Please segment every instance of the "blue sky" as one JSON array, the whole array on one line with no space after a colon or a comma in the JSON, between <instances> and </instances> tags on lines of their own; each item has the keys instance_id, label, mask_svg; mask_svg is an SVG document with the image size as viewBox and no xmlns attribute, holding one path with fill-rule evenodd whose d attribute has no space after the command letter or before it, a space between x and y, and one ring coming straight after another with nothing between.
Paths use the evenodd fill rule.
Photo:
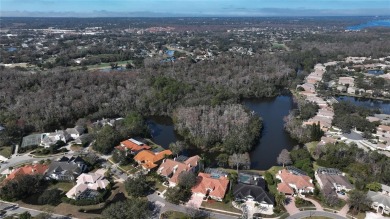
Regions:
<instances>
[{"instance_id":1,"label":"blue sky","mask_svg":"<svg viewBox=\"0 0 390 219\"><path fill-rule=\"evenodd\" d=\"M380 15L390 15L390 0L292 0L0 0L0 10L3 16L13 12L23 14L29 12L58 13L73 13L77 14L84 13L96 14L99 11L130 13L138 13L142 12L146 14L150 13L182 15L209 16L268 16L291 15L372 15L376 13Z\"/></svg>"}]
</instances>

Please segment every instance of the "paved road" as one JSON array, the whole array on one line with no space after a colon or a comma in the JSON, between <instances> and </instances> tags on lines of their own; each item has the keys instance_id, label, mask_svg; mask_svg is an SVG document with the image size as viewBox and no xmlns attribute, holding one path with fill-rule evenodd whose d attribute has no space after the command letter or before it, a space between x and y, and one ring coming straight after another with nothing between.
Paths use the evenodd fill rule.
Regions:
<instances>
[{"instance_id":1,"label":"paved road","mask_svg":"<svg viewBox=\"0 0 390 219\"><path fill-rule=\"evenodd\" d=\"M328 217L334 219L346 219L346 218L334 213L323 211L304 211L297 213L286 218L288 219L298 219L315 216L321 216Z\"/></svg>"},{"instance_id":2,"label":"paved road","mask_svg":"<svg viewBox=\"0 0 390 219\"><path fill-rule=\"evenodd\" d=\"M153 194L152 194L147 197L149 201L158 205L161 206L160 211L160 213L163 213L167 211L176 211L180 212L187 213L189 208L186 207L181 205L175 205L165 201L166 200L162 198L155 193ZM236 216L232 216L214 212L206 212L209 213L211 218L220 219L237 219L238 217Z\"/></svg>"},{"instance_id":3,"label":"paved road","mask_svg":"<svg viewBox=\"0 0 390 219\"><path fill-rule=\"evenodd\" d=\"M33 209L21 207L16 204L17 203L12 203L8 202L0 201L0 210L5 210L6 212L6 214L2 216L0 216L0 218L2 218L6 216L10 216L16 214L21 214L27 211L33 216L36 216L42 213L48 213L46 212L40 211ZM68 217L63 215L54 214L50 214L52 219L69 219L72 217Z\"/></svg>"}]
</instances>

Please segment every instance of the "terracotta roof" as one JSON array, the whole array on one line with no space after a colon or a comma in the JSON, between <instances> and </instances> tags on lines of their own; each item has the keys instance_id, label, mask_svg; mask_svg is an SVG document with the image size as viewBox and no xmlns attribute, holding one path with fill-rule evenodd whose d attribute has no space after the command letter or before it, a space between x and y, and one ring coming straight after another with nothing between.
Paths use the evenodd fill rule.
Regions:
<instances>
[{"instance_id":1,"label":"terracotta roof","mask_svg":"<svg viewBox=\"0 0 390 219\"><path fill-rule=\"evenodd\" d=\"M165 156L171 155L173 153L169 150L165 150L160 152L156 154L153 152L149 150L144 150L140 152L134 157L134 160L137 160L135 161L142 163L142 166L148 169L151 169L157 166L157 164L155 164L165 158Z\"/></svg>"},{"instance_id":2,"label":"terracotta roof","mask_svg":"<svg viewBox=\"0 0 390 219\"><path fill-rule=\"evenodd\" d=\"M37 164L33 165L29 165L15 169L7 178L7 179L11 180L15 178L17 175L36 174L44 174L48 168L48 166L46 165L40 164Z\"/></svg>"},{"instance_id":3,"label":"terracotta roof","mask_svg":"<svg viewBox=\"0 0 390 219\"><path fill-rule=\"evenodd\" d=\"M282 181L288 184L295 184L298 190L299 189L304 189L308 187L310 187L314 188L314 186L311 182L311 178L308 176L301 175L297 175L293 174L288 171L284 169L278 174L281 177Z\"/></svg>"},{"instance_id":4,"label":"terracotta roof","mask_svg":"<svg viewBox=\"0 0 390 219\"><path fill-rule=\"evenodd\" d=\"M197 179L197 184L192 188L192 192L195 193L201 193L206 195L207 191L210 190L209 195L212 196L217 197L222 199L225 195L229 182L228 178L221 176L218 178L212 178L210 174L203 173L199 173Z\"/></svg>"},{"instance_id":5,"label":"terracotta roof","mask_svg":"<svg viewBox=\"0 0 390 219\"><path fill-rule=\"evenodd\" d=\"M179 174L184 171L188 171L193 167L197 166L200 158L199 156L194 156L189 158L185 161L183 163L175 160L170 159L166 159L160 166L158 170L159 174L167 177L171 177L170 180L172 182L177 183Z\"/></svg>"},{"instance_id":6,"label":"terracotta roof","mask_svg":"<svg viewBox=\"0 0 390 219\"><path fill-rule=\"evenodd\" d=\"M132 151L136 151L147 150L151 149L151 147L147 145L137 141L133 139L130 139L123 141L119 144L123 147L127 147L126 148Z\"/></svg>"},{"instance_id":7,"label":"terracotta roof","mask_svg":"<svg viewBox=\"0 0 390 219\"><path fill-rule=\"evenodd\" d=\"M294 192L293 190L287 183L283 182L281 184L280 182L277 186L277 190L282 193L287 194L293 194Z\"/></svg>"}]
</instances>

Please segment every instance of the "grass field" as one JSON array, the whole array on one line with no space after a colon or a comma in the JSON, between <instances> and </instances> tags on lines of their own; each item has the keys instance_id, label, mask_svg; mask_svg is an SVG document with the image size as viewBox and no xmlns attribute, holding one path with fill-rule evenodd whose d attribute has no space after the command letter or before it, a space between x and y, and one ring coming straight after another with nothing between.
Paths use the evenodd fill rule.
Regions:
<instances>
[{"instance_id":1,"label":"grass field","mask_svg":"<svg viewBox=\"0 0 390 219\"><path fill-rule=\"evenodd\" d=\"M49 188L52 189L56 188L64 192L66 192L70 190L74 185L74 183L72 182L57 182L57 183L50 186Z\"/></svg>"},{"instance_id":2,"label":"grass field","mask_svg":"<svg viewBox=\"0 0 390 219\"><path fill-rule=\"evenodd\" d=\"M318 141L314 141L312 142L306 143L305 145L307 148L312 157L314 157L316 156L313 156L313 152L314 152L316 147L318 143Z\"/></svg>"},{"instance_id":3,"label":"grass field","mask_svg":"<svg viewBox=\"0 0 390 219\"><path fill-rule=\"evenodd\" d=\"M203 207L217 209L221 210L228 211L236 213L243 213L238 209L234 208L231 202L226 203L222 202L214 201L209 201L207 202L202 202L201 206Z\"/></svg>"},{"instance_id":4,"label":"grass field","mask_svg":"<svg viewBox=\"0 0 390 219\"><path fill-rule=\"evenodd\" d=\"M5 147L1 147L0 150L0 155L1 155L6 158L10 157L12 154L12 150L11 146L7 146Z\"/></svg>"}]
</instances>

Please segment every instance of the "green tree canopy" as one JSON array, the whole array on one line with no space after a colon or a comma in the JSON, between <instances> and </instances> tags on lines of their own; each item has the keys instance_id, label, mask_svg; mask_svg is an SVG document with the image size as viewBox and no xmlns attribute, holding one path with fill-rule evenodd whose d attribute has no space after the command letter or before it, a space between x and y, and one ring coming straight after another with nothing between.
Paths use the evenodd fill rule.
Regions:
<instances>
[{"instance_id":1,"label":"green tree canopy","mask_svg":"<svg viewBox=\"0 0 390 219\"><path fill-rule=\"evenodd\" d=\"M108 206L102 213L103 218L118 219L133 219L150 218L152 214L151 207L150 202L149 204L146 200L135 198L131 198L126 201L117 202Z\"/></svg>"}]
</instances>

